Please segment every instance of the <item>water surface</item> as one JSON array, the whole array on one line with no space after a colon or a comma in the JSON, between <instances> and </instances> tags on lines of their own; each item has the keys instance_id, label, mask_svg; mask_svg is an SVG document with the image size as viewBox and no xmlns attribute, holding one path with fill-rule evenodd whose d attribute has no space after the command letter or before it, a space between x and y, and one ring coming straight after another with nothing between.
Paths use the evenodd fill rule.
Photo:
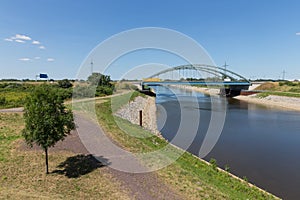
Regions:
<instances>
[{"instance_id":1,"label":"water surface","mask_svg":"<svg viewBox=\"0 0 300 200\"><path fill-rule=\"evenodd\" d=\"M187 150L197 156L207 131L211 118L212 110L226 110L226 116L224 126L219 139L217 143L213 149L204 159L208 161L212 158L216 159L220 167L229 166L231 173L238 175L240 177L246 177L252 183L284 199L298 199L300 195L300 112L285 111L254 104L250 104L237 100L219 97L210 97L200 93L171 88L172 91L164 87L156 87L157 95L156 99L157 109L158 127L165 138L180 147L184 147L191 138L194 138L192 144ZM183 125L179 126L182 118L186 119ZM178 132L180 136L176 140L172 140ZM212 107L212 98L214 102L219 102ZM194 128L197 125L198 129Z\"/></svg>"}]
</instances>

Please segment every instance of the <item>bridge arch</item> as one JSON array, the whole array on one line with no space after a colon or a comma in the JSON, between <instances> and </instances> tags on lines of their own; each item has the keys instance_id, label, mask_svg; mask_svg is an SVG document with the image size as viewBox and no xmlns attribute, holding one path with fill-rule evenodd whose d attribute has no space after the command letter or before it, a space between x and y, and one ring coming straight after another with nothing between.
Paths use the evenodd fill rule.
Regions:
<instances>
[{"instance_id":1,"label":"bridge arch","mask_svg":"<svg viewBox=\"0 0 300 200\"><path fill-rule=\"evenodd\" d=\"M187 65L182 65L175 67L166 69L154 74L151 76L143 80L141 84L143 90L149 86L170 85L178 84L189 85L194 85L217 86L220 90L220 94L224 96L235 96L240 95L242 90L248 90L250 85L251 85L250 81L241 75L230 70L223 68L215 66L203 64L191 64ZM153 79L169 72L178 71L176 70L189 70L202 71L214 76L213 79L205 79L202 77L198 79L183 81L182 80L178 81L168 79L164 80L158 79ZM181 72L179 71L179 76ZM189 77L185 77L186 79Z\"/></svg>"},{"instance_id":2,"label":"bridge arch","mask_svg":"<svg viewBox=\"0 0 300 200\"><path fill-rule=\"evenodd\" d=\"M157 77L161 75L165 74L169 72L181 70L197 70L208 73L217 77L221 78L226 77L231 79L231 81L238 81L245 82L249 82L249 80L241 75L230 70L223 68L215 66L203 64L191 64L187 65L182 65L166 69L154 74L147 78L152 78Z\"/></svg>"}]
</instances>

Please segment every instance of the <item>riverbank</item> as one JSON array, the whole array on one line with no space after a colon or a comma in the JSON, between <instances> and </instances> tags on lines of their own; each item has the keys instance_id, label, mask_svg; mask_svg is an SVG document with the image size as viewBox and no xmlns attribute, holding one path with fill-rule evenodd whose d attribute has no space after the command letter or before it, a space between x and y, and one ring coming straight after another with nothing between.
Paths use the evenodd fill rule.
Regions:
<instances>
[{"instance_id":1,"label":"riverbank","mask_svg":"<svg viewBox=\"0 0 300 200\"><path fill-rule=\"evenodd\" d=\"M289 110L300 111L300 98L295 97L291 97L279 96L271 95L264 97L262 97L258 94L253 94L255 95L244 96L240 96L234 97L234 98L239 100L262 105L272 108L283 109Z\"/></svg>"},{"instance_id":2,"label":"riverbank","mask_svg":"<svg viewBox=\"0 0 300 200\"><path fill-rule=\"evenodd\" d=\"M250 103L258 104L266 106L272 108L282 109L289 110L300 111L300 98L294 97L283 96L269 95L265 97L261 96L259 95L261 94L252 94L254 95L244 96L240 95L232 98L240 100L242 101L246 101ZM175 85L171 87L181 88L186 90L198 92L203 93L207 95L211 95L214 96L219 95L219 89L213 88L205 88L192 86L184 85Z\"/></svg>"},{"instance_id":3,"label":"riverbank","mask_svg":"<svg viewBox=\"0 0 300 200\"><path fill-rule=\"evenodd\" d=\"M124 106L118 111L118 116L128 120L129 121L134 124L138 124L138 115L135 113L138 113L140 109L143 109L143 113L148 113L146 112L152 113L152 114L147 116L153 119L151 119L152 122L156 122L156 116L155 112L153 115L153 110L152 108L150 112L149 110L149 104L154 104L151 106L155 107L155 98L150 98L153 100L149 101L149 97L146 98L138 97L135 100ZM189 156L193 157L193 159L189 159L189 162L185 162L185 168L191 165L193 169L191 170L199 170L198 167L199 165L194 166L195 159L196 160L197 160L202 164L206 165L206 167L211 168L211 167L215 168L222 177L227 176L232 178L240 184L246 184L248 188L247 190L251 188L254 190L258 190L264 194L269 195L271 195L267 197L272 198L277 198L270 194L251 184L232 174L227 171L224 170L200 158L189 153L184 153ZM181 149L173 145L172 145L176 150L182 151ZM220 180L217 178L219 180L213 180L213 182L217 181L226 182L228 181ZM156 129L156 136L158 133L160 137L160 134ZM225 199L229 198L230 195L225 198ZM156 127L156 123L153 127L151 128ZM166 177L167 179L171 177ZM188 89L192 89L194 88L190 88ZM127 116L129 115L130 117ZM192 172L187 172L190 173Z\"/></svg>"}]
</instances>

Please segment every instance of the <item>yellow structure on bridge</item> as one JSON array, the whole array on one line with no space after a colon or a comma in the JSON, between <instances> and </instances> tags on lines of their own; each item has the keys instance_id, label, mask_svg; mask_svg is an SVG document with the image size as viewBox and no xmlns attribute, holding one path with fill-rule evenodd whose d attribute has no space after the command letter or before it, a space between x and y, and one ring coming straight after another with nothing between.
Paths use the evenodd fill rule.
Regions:
<instances>
[{"instance_id":1,"label":"yellow structure on bridge","mask_svg":"<svg viewBox=\"0 0 300 200\"><path fill-rule=\"evenodd\" d=\"M161 82L162 80L158 78L147 78L143 79L143 82Z\"/></svg>"}]
</instances>

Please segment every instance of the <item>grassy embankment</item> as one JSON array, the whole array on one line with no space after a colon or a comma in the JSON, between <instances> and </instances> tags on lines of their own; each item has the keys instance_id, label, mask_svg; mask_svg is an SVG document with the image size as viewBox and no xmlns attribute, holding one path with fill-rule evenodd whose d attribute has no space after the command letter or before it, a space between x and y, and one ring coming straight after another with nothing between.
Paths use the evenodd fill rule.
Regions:
<instances>
[{"instance_id":1,"label":"grassy embankment","mask_svg":"<svg viewBox=\"0 0 300 200\"><path fill-rule=\"evenodd\" d=\"M49 159L50 170L56 170L58 173L53 172L45 176L44 167L44 158L43 151L37 150L25 150L20 147L22 139L20 133L24 125L22 114L0 113L0 199L129 199L128 194L125 190L121 188L120 184L111 177L103 168L95 166L88 156L78 155L72 152L65 150L50 152Z\"/></svg>"},{"instance_id":2,"label":"grassy embankment","mask_svg":"<svg viewBox=\"0 0 300 200\"><path fill-rule=\"evenodd\" d=\"M254 187L250 187L247 182L243 182L234 178L228 174L218 170L215 163L211 165L209 165L195 157L189 153L185 152L178 160L167 167L160 170L156 171L161 178L165 183L170 185L183 196L187 199L274 199L274 197L267 194ZM96 104L96 110L99 122L107 134L121 146L131 152L143 152L143 153L155 151L167 145L166 141L158 137L153 135L149 132L142 129L138 126L132 125L128 121L112 116L112 110L116 109L126 102L126 100L131 98L127 95L132 95L131 93L121 96L119 96L100 104ZM175 156L182 153L182 151L174 147L166 153L171 157ZM130 136L123 132L118 126L115 120L129 131L132 134ZM138 137L132 137L132 135L140 135ZM133 93L134 97L139 94ZM110 105L112 101L114 105Z\"/></svg>"},{"instance_id":3,"label":"grassy embankment","mask_svg":"<svg viewBox=\"0 0 300 200\"><path fill-rule=\"evenodd\" d=\"M263 84L254 90L263 90L266 92L259 93L257 96L262 98L266 97L270 95L282 96L291 97L296 97L300 98L300 82L296 82L285 81L281 82L268 82Z\"/></svg>"},{"instance_id":4,"label":"grassy embankment","mask_svg":"<svg viewBox=\"0 0 300 200\"><path fill-rule=\"evenodd\" d=\"M92 169L87 173L80 174L81 164L76 158L79 156L69 151L61 151L50 153L50 169L69 171L68 167L73 166L72 171L78 172L78 178L69 178L66 174L52 173L49 175L44 175L44 157L42 151L31 151L20 149L21 134L20 133L24 125L22 114L0 114L0 199L5 199L9 198L16 199L63 199L67 198L76 199L83 199L87 198L94 199L128 199L127 191L122 190L118 182L111 179L111 176L100 169ZM188 153L184 153L178 160L169 166L157 172L161 179L170 185L182 195L188 199L274 199L256 188L249 187L247 183L238 180L225 173L218 171L215 164L210 166ZM111 101L107 101L96 105L97 114L100 122L106 132L123 147L133 152L149 152L159 149L168 143L164 140L159 138L144 130L137 126L135 126L124 120L117 118L118 121L129 128L132 133L139 135L144 135L149 137L133 137L129 136L119 129L112 115L111 105ZM140 94L135 93L125 96L114 98L115 109L125 103L127 98L131 99ZM63 169L58 166L70 159L76 160ZM168 154L177 154L179 150L175 148ZM85 169L90 166L84 166Z\"/></svg>"}]
</instances>

